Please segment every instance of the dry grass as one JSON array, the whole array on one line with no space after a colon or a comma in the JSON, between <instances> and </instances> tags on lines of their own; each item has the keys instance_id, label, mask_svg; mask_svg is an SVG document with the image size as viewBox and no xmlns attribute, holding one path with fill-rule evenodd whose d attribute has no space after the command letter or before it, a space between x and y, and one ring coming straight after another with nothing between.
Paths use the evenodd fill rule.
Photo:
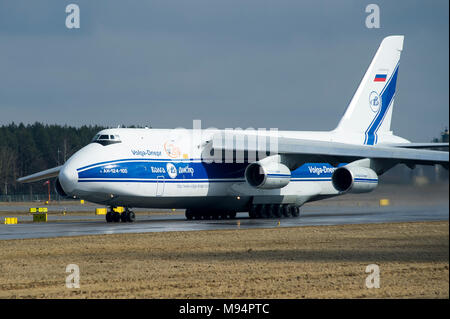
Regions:
<instances>
[{"instance_id":1,"label":"dry grass","mask_svg":"<svg viewBox=\"0 0 450 319\"><path fill-rule=\"evenodd\" d=\"M238 230L107 235L76 237L0 241L0 298L6 298L236 298L388 298L392 297L409 298L449 298L449 223L445 222L402 223ZM81 289L65 289L65 266L72 263L80 265ZM378 264L381 271L381 289L365 289L366 266L373 263Z\"/></svg>"}]
</instances>

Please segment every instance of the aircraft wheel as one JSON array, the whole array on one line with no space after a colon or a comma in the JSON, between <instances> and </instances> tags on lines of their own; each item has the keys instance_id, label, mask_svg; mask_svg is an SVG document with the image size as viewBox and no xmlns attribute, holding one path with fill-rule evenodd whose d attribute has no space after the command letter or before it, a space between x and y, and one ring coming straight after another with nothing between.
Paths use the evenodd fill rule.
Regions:
<instances>
[{"instance_id":1,"label":"aircraft wheel","mask_svg":"<svg viewBox=\"0 0 450 319\"><path fill-rule=\"evenodd\" d=\"M263 217L264 218L273 218L273 205L269 204L265 205L264 204Z\"/></svg>"},{"instance_id":2,"label":"aircraft wheel","mask_svg":"<svg viewBox=\"0 0 450 319\"><path fill-rule=\"evenodd\" d=\"M128 211L126 221L129 222L134 222L136 218L135 215L136 214L132 211Z\"/></svg>"},{"instance_id":3,"label":"aircraft wheel","mask_svg":"<svg viewBox=\"0 0 450 319\"><path fill-rule=\"evenodd\" d=\"M264 205L257 205L256 212L256 218L263 218L264 210Z\"/></svg>"},{"instance_id":4,"label":"aircraft wheel","mask_svg":"<svg viewBox=\"0 0 450 319\"><path fill-rule=\"evenodd\" d=\"M119 222L121 218L120 219L120 214L116 212L112 212L112 218L113 222Z\"/></svg>"},{"instance_id":5,"label":"aircraft wheel","mask_svg":"<svg viewBox=\"0 0 450 319\"><path fill-rule=\"evenodd\" d=\"M263 204L261 206L260 204L259 215L258 213L258 218L267 218L267 205Z\"/></svg>"},{"instance_id":6,"label":"aircraft wheel","mask_svg":"<svg viewBox=\"0 0 450 319\"><path fill-rule=\"evenodd\" d=\"M292 212L292 216L295 217L299 217L300 213L300 208L297 206L293 206L291 212Z\"/></svg>"},{"instance_id":7,"label":"aircraft wheel","mask_svg":"<svg viewBox=\"0 0 450 319\"><path fill-rule=\"evenodd\" d=\"M291 214L290 205L285 204L284 206L283 204L283 217L291 217Z\"/></svg>"},{"instance_id":8,"label":"aircraft wheel","mask_svg":"<svg viewBox=\"0 0 450 319\"><path fill-rule=\"evenodd\" d=\"M273 205L271 204L267 204L269 205L265 205L265 209L264 212L265 210L264 217L267 218L272 218L273 216Z\"/></svg>"},{"instance_id":9,"label":"aircraft wheel","mask_svg":"<svg viewBox=\"0 0 450 319\"><path fill-rule=\"evenodd\" d=\"M125 211L121 213L120 214L120 218L121 222L127 222L128 212L129 211Z\"/></svg>"},{"instance_id":10,"label":"aircraft wheel","mask_svg":"<svg viewBox=\"0 0 450 319\"><path fill-rule=\"evenodd\" d=\"M111 212L107 212L106 217L105 215L106 219L106 222L111 223L109 222L113 222L112 214Z\"/></svg>"},{"instance_id":11,"label":"aircraft wheel","mask_svg":"<svg viewBox=\"0 0 450 319\"><path fill-rule=\"evenodd\" d=\"M273 208L272 213L274 217L278 218L282 217L282 210L283 206L281 205L273 205Z\"/></svg>"},{"instance_id":12,"label":"aircraft wheel","mask_svg":"<svg viewBox=\"0 0 450 319\"><path fill-rule=\"evenodd\" d=\"M256 218L257 218L256 209L257 209L257 205L251 205L250 209L249 210L249 218L253 219Z\"/></svg>"}]
</instances>

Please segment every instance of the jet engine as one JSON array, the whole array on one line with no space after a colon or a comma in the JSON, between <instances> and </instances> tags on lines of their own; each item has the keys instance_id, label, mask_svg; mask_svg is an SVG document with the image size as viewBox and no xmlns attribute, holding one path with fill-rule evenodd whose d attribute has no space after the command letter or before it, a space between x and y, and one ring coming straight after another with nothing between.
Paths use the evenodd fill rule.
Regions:
<instances>
[{"instance_id":1,"label":"jet engine","mask_svg":"<svg viewBox=\"0 0 450 319\"><path fill-rule=\"evenodd\" d=\"M373 190L377 187L378 183L378 176L372 169L364 167L354 166L343 166L334 170L332 177L332 183L335 189L342 193L362 193L369 192Z\"/></svg>"},{"instance_id":2,"label":"jet engine","mask_svg":"<svg viewBox=\"0 0 450 319\"><path fill-rule=\"evenodd\" d=\"M248 184L254 187L264 189L272 189L281 188L287 185L290 181L291 173L290 169L286 166L278 162L272 161L267 161L263 160L263 161L254 162L247 166L245 173L245 177Z\"/></svg>"},{"instance_id":3,"label":"jet engine","mask_svg":"<svg viewBox=\"0 0 450 319\"><path fill-rule=\"evenodd\" d=\"M58 177L57 179L56 177L55 185L55 189L58 194L63 197L67 197L68 196L63 189L61 184Z\"/></svg>"}]
</instances>

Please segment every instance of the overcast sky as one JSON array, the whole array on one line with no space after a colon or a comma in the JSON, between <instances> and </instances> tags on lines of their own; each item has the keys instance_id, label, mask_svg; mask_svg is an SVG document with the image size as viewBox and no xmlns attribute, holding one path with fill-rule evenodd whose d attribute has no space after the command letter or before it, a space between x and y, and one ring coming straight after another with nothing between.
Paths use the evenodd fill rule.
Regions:
<instances>
[{"instance_id":1,"label":"overcast sky","mask_svg":"<svg viewBox=\"0 0 450 319\"><path fill-rule=\"evenodd\" d=\"M335 128L382 39L391 34L405 34L404 50L401 58L392 126L396 134L415 141L428 141L448 125L449 109L449 2L445 0L421 1L279 1L244 0L126 1L99 0L78 1L64 0L42 1L0 0L0 124L41 122L73 125L96 124L109 126L126 125L149 125L156 128L192 127L192 119L201 119L203 127L232 128L275 127L281 130L327 130ZM81 11L81 28L68 30L65 25L65 7L72 2L78 4ZM381 11L381 29L367 29L365 7L370 3L378 4Z\"/></svg>"}]
</instances>

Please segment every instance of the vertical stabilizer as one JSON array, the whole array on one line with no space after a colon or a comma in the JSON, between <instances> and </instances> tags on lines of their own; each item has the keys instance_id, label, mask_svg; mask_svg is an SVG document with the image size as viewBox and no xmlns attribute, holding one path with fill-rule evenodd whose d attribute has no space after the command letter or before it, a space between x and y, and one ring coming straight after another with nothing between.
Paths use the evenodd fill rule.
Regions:
<instances>
[{"instance_id":1,"label":"vertical stabilizer","mask_svg":"<svg viewBox=\"0 0 450 319\"><path fill-rule=\"evenodd\" d=\"M382 132L389 132L395 95L398 72L399 61L403 45L404 36L391 36L384 38L377 51L358 88L336 129L338 131L361 134L361 142L368 145L375 145L378 141L378 134Z\"/></svg>"}]
</instances>

